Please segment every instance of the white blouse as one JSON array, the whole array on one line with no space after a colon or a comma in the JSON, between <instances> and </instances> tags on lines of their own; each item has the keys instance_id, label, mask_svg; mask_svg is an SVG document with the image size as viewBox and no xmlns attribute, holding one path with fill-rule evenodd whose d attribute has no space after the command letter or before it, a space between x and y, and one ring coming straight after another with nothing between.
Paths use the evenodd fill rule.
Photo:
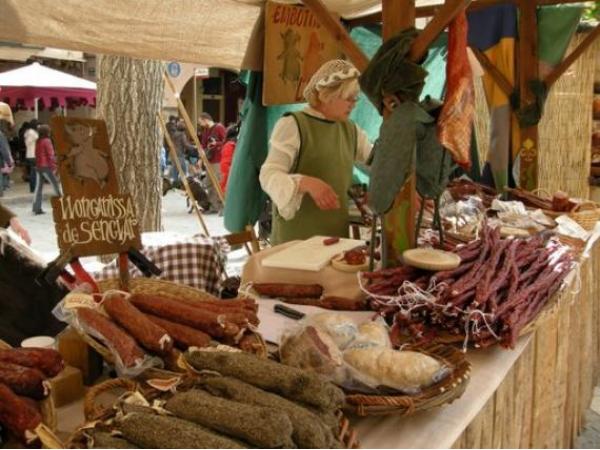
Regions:
<instances>
[{"instance_id":1,"label":"white blouse","mask_svg":"<svg viewBox=\"0 0 600 450\"><path fill-rule=\"evenodd\" d=\"M35 158L35 153L36 143L39 137L37 131L31 128L26 130L24 134L24 140L26 147L26 158Z\"/></svg>"},{"instance_id":2,"label":"white blouse","mask_svg":"<svg viewBox=\"0 0 600 450\"><path fill-rule=\"evenodd\" d=\"M303 175L289 173L293 167L298 156L301 142L300 135L296 120L291 116L285 116L278 120L274 127L270 141L270 148L266 159L261 168L259 178L262 189L266 192L277 207L280 214L286 221L293 218L300 207L304 193L298 193L299 180ZM370 154L372 146L366 134L360 127L356 126L357 132L357 161L366 162ZM308 106L303 112L315 117L324 118L323 114Z\"/></svg>"}]
</instances>

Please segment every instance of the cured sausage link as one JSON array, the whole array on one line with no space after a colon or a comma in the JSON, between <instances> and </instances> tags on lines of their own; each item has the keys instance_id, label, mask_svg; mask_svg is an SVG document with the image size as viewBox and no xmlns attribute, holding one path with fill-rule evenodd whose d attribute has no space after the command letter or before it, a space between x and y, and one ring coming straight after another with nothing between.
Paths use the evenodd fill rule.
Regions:
<instances>
[{"instance_id":1,"label":"cured sausage link","mask_svg":"<svg viewBox=\"0 0 600 450\"><path fill-rule=\"evenodd\" d=\"M279 283L256 283L251 286L261 296L275 297L292 298L302 297L307 298L320 298L323 293L323 287L318 284L301 284Z\"/></svg>"},{"instance_id":2,"label":"cured sausage link","mask_svg":"<svg viewBox=\"0 0 600 450\"><path fill-rule=\"evenodd\" d=\"M10 388L16 394L32 398L37 400L41 400L47 395L47 391L44 385L45 376L40 370L9 363L2 363L0 366L0 383L4 384Z\"/></svg>"},{"instance_id":3,"label":"cured sausage link","mask_svg":"<svg viewBox=\"0 0 600 450\"><path fill-rule=\"evenodd\" d=\"M101 340L118 354L125 367L133 367L144 358L145 354L143 350L139 347L134 338L109 319L91 308L77 308L76 313L77 317L80 322L93 337L101 336Z\"/></svg>"},{"instance_id":4,"label":"cured sausage link","mask_svg":"<svg viewBox=\"0 0 600 450\"><path fill-rule=\"evenodd\" d=\"M105 310L113 320L126 330L135 338L137 342L150 351L163 355L167 354L172 350L173 344L173 340L164 329L152 321L122 295L116 295L106 298L102 304Z\"/></svg>"},{"instance_id":5,"label":"cured sausage link","mask_svg":"<svg viewBox=\"0 0 600 450\"><path fill-rule=\"evenodd\" d=\"M227 320L227 314L218 314L210 311L206 311L169 298L154 296L134 294L129 299L137 308L146 313L161 317L174 322L186 325L200 330L214 337L218 338L235 336L239 334L240 330L240 326Z\"/></svg>"},{"instance_id":6,"label":"cured sausage link","mask_svg":"<svg viewBox=\"0 0 600 450\"><path fill-rule=\"evenodd\" d=\"M53 349L37 348L12 348L8 349L0 350L0 365L3 363L11 363L40 370L48 377L55 377L64 367L64 361L59 352Z\"/></svg>"},{"instance_id":7,"label":"cured sausage link","mask_svg":"<svg viewBox=\"0 0 600 450\"><path fill-rule=\"evenodd\" d=\"M209 345L211 341L211 337L207 334L203 332L184 325L173 322L151 315L147 315L148 318L157 325L166 330L169 335L173 338L177 345L186 349L189 347L205 347Z\"/></svg>"},{"instance_id":8,"label":"cured sausage link","mask_svg":"<svg viewBox=\"0 0 600 450\"><path fill-rule=\"evenodd\" d=\"M11 433L19 438L22 442L26 442L26 431L34 431L42 421L41 413L27 402L17 396L6 384L0 383L0 421Z\"/></svg>"}]
</instances>

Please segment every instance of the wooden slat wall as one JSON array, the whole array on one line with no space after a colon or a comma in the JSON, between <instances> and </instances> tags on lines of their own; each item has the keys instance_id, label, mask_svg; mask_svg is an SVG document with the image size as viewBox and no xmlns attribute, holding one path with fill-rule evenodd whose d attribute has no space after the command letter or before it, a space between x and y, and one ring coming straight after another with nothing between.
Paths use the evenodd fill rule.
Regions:
<instances>
[{"instance_id":1,"label":"wooden slat wall","mask_svg":"<svg viewBox=\"0 0 600 450\"><path fill-rule=\"evenodd\" d=\"M533 338L494 395L453 446L455 448L571 448L583 426L584 415L590 404L594 388L599 381L600 371L600 278L592 276L600 271L600 245L595 245L591 258L583 262L580 273L581 280L579 293L574 292L579 283L576 279L568 289L560 294L559 307L536 331Z\"/></svg>"}]
</instances>

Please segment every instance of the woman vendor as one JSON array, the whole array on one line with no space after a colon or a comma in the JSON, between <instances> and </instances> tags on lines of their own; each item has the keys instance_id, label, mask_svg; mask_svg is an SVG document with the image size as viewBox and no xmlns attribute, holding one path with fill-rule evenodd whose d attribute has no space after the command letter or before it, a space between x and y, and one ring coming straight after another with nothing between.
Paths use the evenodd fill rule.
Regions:
<instances>
[{"instance_id":1,"label":"woman vendor","mask_svg":"<svg viewBox=\"0 0 600 450\"><path fill-rule=\"evenodd\" d=\"M324 64L312 77L304 90L304 96L309 104L304 110L287 114L276 123L271 138L268 156L260 171L260 184L273 202L273 212L271 242L274 245L293 240L310 238L315 235L347 237L349 224L347 192L351 185L354 160L366 161L372 148L364 131L348 119L357 99L360 88L358 82L359 72L351 63L341 60L333 60Z\"/></svg>"}]
</instances>

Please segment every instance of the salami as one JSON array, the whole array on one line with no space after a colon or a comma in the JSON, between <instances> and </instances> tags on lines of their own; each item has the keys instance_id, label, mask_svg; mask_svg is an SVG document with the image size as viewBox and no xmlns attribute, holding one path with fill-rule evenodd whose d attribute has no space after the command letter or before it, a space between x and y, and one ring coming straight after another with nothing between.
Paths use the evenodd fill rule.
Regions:
<instances>
[{"instance_id":1,"label":"salami","mask_svg":"<svg viewBox=\"0 0 600 450\"><path fill-rule=\"evenodd\" d=\"M237 336L241 330L238 324L228 321L228 315L224 314L218 314L210 311L206 311L169 298L134 294L130 298L131 303L144 312L150 314L161 317L174 322L190 326L217 338Z\"/></svg>"},{"instance_id":2,"label":"salami","mask_svg":"<svg viewBox=\"0 0 600 450\"><path fill-rule=\"evenodd\" d=\"M173 322L151 315L146 316L154 323L164 329L174 340L177 346L185 350L189 347L204 347L209 345L211 341L211 337L207 334L203 332L184 325Z\"/></svg>"},{"instance_id":3,"label":"salami","mask_svg":"<svg viewBox=\"0 0 600 450\"><path fill-rule=\"evenodd\" d=\"M166 355L173 349L173 339L168 335L166 330L152 321L122 295L115 295L107 298L103 301L102 305L106 311L114 321L130 333L136 340L140 344L145 348L161 355Z\"/></svg>"},{"instance_id":4,"label":"salami","mask_svg":"<svg viewBox=\"0 0 600 450\"><path fill-rule=\"evenodd\" d=\"M294 298L302 297L305 298L320 298L323 293L323 287L318 284L300 284L278 283L256 283L251 286L261 296L273 297Z\"/></svg>"},{"instance_id":5,"label":"salami","mask_svg":"<svg viewBox=\"0 0 600 450\"><path fill-rule=\"evenodd\" d=\"M234 321L240 325L243 325L248 322L254 325L259 325L259 320L256 312L257 308L255 301L249 299L206 301L200 301L183 298L177 298L177 301L198 309L215 313L228 315L232 314L235 316L228 316L228 320Z\"/></svg>"},{"instance_id":6,"label":"salami","mask_svg":"<svg viewBox=\"0 0 600 450\"><path fill-rule=\"evenodd\" d=\"M45 375L39 370L10 363L2 363L0 366L0 382L9 387L14 393L38 400L43 399L47 394L47 390L44 384L45 379Z\"/></svg>"},{"instance_id":7,"label":"salami","mask_svg":"<svg viewBox=\"0 0 600 450\"><path fill-rule=\"evenodd\" d=\"M24 442L26 442L26 432L35 430L41 424L42 420L41 414L27 402L17 396L7 385L0 383L0 423L4 425L10 432Z\"/></svg>"},{"instance_id":8,"label":"salami","mask_svg":"<svg viewBox=\"0 0 600 450\"><path fill-rule=\"evenodd\" d=\"M133 337L109 319L91 308L77 308L76 313L77 317L84 330L95 337L99 337L103 343L116 352L125 367L129 368L135 366L142 361L145 355L143 350L137 344Z\"/></svg>"},{"instance_id":9,"label":"salami","mask_svg":"<svg viewBox=\"0 0 600 450\"><path fill-rule=\"evenodd\" d=\"M13 349L6 349L0 350L0 363L11 363L40 370L48 377L55 377L64 367L64 361L60 353L53 349L35 348L15 348Z\"/></svg>"}]
</instances>

